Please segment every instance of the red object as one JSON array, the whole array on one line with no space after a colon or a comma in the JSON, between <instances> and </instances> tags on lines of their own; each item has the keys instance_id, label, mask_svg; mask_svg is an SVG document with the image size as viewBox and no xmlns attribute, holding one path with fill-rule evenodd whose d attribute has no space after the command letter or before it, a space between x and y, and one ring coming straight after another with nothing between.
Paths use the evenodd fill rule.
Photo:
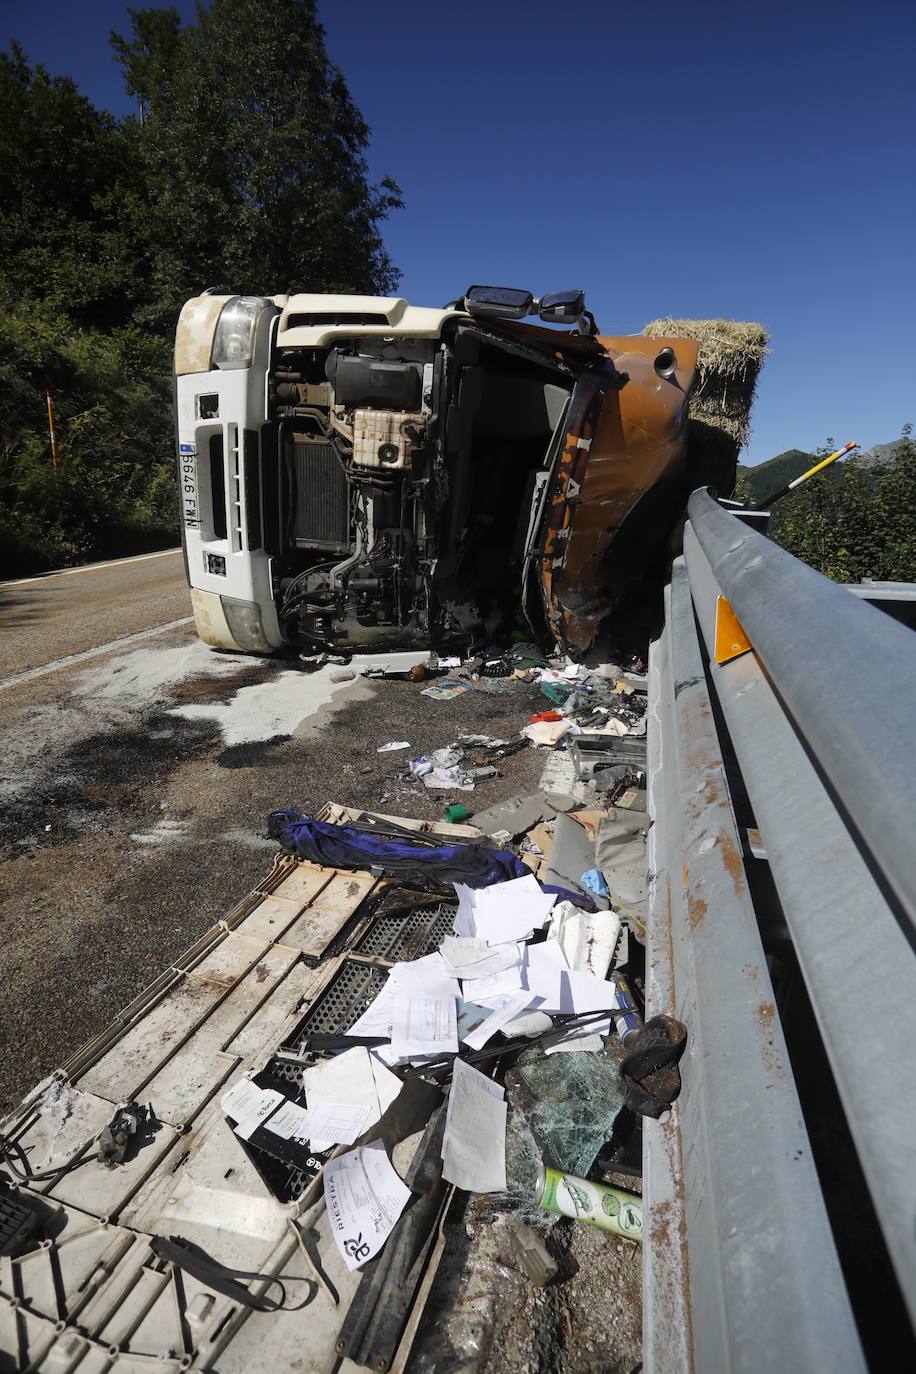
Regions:
<instances>
[{"instance_id":1,"label":"red object","mask_svg":"<svg viewBox=\"0 0 916 1374\"><path fill-rule=\"evenodd\" d=\"M565 719L557 710L548 710L532 716L530 723L547 722L556 722Z\"/></svg>"}]
</instances>

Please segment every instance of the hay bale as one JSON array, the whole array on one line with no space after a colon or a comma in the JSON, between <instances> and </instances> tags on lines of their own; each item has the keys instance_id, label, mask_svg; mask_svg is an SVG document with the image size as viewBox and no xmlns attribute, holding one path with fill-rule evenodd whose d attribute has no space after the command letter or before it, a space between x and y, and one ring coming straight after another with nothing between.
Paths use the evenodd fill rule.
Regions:
<instances>
[{"instance_id":1,"label":"hay bale","mask_svg":"<svg viewBox=\"0 0 916 1374\"><path fill-rule=\"evenodd\" d=\"M733 489L735 468L739 451L747 441L750 430L750 414L758 379L769 341L766 330L759 323L722 320L688 320L667 318L653 321L642 330L644 337L690 338L700 343L696 376L688 407L688 460L699 483L710 481L724 494Z\"/></svg>"}]
</instances>

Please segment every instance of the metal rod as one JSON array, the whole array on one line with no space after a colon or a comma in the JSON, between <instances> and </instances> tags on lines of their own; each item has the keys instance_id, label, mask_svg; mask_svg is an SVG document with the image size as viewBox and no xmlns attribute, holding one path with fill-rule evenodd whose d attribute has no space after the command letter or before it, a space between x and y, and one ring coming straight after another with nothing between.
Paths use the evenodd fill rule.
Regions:
<instances>
[{"instance_id":1,"label":"metal rod","mask_svg":"<svg viewBox=\"0 0 916 1374\"><path fill-rule=\"evenodd\" d=\"M747 508L756 511L764 510L804 483L840 458L859 446L856 441L851 441L840 449L825 457L805 472L762 500Z\"/></svg>"}]
</instances>

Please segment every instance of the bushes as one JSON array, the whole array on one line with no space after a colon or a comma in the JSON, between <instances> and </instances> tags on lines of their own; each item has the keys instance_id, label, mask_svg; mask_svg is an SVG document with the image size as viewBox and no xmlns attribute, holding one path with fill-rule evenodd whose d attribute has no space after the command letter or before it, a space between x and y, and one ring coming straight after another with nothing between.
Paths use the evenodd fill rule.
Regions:
<instances>
[{"instance_id":1,"label":"bushes","mask_svg":"<svg viewBox=\"0 0 916 1374\"><path fill-rule=\"evenodd\" d=\"M863 579L916 581L916 448L908 425L898 443L877 457L868 454L848 459L818 476L774 506L769 535L789 551L834 580L853 583ZM750 492L745 472L739 475L738 495ZM822 453L833 452L834 444L829 440Z\"/></svg>"},{"instance_id":2,"label":"bushes","mask_svg":"<svg viewBox=\"0 0 916 1374\"><path fill-rule=\"evenodd\" d=\"M7 303L0 322L0 577L166 546L178 538L168 345L129 326L108 333L78 328L48 305ZM52 469L44 392L46 384L54 392L59 470Z\"/></svg>"}]
</instances>

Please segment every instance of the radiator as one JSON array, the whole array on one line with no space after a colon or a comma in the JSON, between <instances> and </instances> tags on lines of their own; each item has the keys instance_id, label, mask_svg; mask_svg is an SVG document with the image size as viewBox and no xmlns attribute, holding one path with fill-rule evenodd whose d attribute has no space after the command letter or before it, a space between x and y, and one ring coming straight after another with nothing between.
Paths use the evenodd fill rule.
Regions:
<instances>
[{"instance_id":1,"label":"radiator","mask_svg":"<svg viewBox=\"0 0 916 1374\"><path fill-rule=\"evenodd\" d=\"M344 553L349 552L350 544L348 484L333 445L323 439L313 440L297 435L293 439L294 507L295 512L293 536L296 547L311 548Z\"/></svg>"}]
</instances>

